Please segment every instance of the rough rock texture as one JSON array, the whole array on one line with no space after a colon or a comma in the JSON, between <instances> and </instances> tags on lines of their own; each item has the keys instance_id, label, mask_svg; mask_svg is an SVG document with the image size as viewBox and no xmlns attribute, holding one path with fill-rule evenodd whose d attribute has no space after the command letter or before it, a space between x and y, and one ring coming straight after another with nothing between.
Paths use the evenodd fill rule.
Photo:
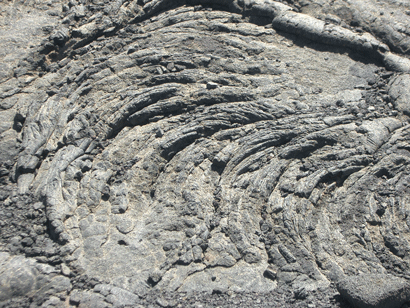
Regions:
<instances>
[{"instance_id":1,"label":"rough rock texture","mask_svg":"<svg viewBox=\"0 0 410 308\"><path fill-rule=\"evenodd\" d=\"M410 286L405 279L399 278L393 276L381 274L374 274L370 275L361 275L348 277L339 281L337 287L340 293L348 299L354 307L393 307L401 307L403 303L409 300L409 290Z\"/></svg>"},{"instance_id":2,"label":"rough rock texture","mask_svg":"<svg viewBox=\"0 0 410 308\"><path fill-rule=\"evenodd\" d=\"M72 1L15 1L2 3L1 36L7 38L0 43L2 72L0 76L0 306L9 307L79 307L192 306L248 306L346 307L343 297L358 307L383 307L393 294L400 294L399 306L409 299L410 258L410 164L410 114L409 5L404 1L287 1L196 0L174 1L156 0ZM393 283L364 295L359 291L387 276Z\"/></svg>"}]
</instances>

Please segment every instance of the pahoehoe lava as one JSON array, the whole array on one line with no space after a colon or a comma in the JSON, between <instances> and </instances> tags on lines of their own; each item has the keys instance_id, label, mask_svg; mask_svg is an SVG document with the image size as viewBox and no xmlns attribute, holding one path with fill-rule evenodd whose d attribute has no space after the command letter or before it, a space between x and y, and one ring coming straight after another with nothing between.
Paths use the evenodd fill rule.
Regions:
<instances>
[{"instance_id":1,"label":"pahoehoe lava","mask_svg":"<svg viewBox=\"0 0 410 308\"><path fill-rule=\"evenodd\" d=\"M410 300L410 55L410 5L404 1L341 1L201 0L170 1L164 0L64 0L41 3L37 1L15 1L3 4L1 25L0 88L0 307L124 307L148 306L175 307L223 306L256 307L400 307Z\"/></svg>"}]
</instances>

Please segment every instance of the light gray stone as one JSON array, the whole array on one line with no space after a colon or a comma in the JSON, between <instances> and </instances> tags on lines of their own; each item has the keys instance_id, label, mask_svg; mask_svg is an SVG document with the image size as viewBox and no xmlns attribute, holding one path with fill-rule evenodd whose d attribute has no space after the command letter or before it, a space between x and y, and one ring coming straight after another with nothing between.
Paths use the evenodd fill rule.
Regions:
<instances>
[{"instance_id":1,"label":"light gray stone","mask_svg":"<svg viewBox=\"0 0 410 308\"><path fill-rule=\"evenodd\" d=\"M342 296L350 302L354 307L363 308L380 308L384 307L393 308L398 308L410 299L410 284L405 279L386 274L361 274L361 275L345 277L337 283L337 287Z\"/></svg>"}]
</instances>

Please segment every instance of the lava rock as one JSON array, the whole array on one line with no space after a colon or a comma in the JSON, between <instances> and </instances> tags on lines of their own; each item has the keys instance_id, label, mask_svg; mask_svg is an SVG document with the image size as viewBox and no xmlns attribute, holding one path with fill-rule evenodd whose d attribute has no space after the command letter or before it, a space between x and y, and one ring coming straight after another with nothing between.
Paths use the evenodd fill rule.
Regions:
<instances>
[{"instance_id":1,"label":"lava rock","mask_svg":"<svg viewBox=\"0 0 410 308\"><path fill-rule=\"evenodd\" d=\"M399 308L410 299L410 284L405 279L396 277L388 274L363 274L355 276L349 276L344 278L337 283L337 288L341 295L351 303L354 307L363 308L380 308L384 307L395 308Z\"/></svg>"}]
</instances>

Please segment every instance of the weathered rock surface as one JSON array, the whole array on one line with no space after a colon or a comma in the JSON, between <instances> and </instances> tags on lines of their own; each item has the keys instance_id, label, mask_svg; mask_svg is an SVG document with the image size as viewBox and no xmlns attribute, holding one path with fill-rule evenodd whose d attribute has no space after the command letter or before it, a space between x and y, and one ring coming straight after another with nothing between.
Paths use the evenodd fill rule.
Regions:
<instances>
[{"instance_id":1,"label":"weathered rock surface","mask_svg":"<svg viewBox=\"0 0 410 308\"><path fill-rule=\"evenodd\" d=\"M389 94L394 103L395 108L408 115L410 114L410 75L406 74L397 76L390 81Z\"/></svg>"},{"instance_id":2,"label":"weathered rock surface","mask_svg":"<svg viewBox=\"0 0 410 308\"><path fill-rule=\"evenodd\" d=\"M14 297L29 296L36 299L39 298L40 300L49 296L66 296L71 291L72 287L70 279L61 275L59 271L58 271L50 265L38 263L33 258L25 258L22 256L11 256L7 253L2 252L0 255L1 268L0 275L0 302L1 302Z\"/></svg>"},{"instance_id":3,"label":"weathered rock surface","mask_svg":"<svg viewBox=\"0 0 410 308\"><path fill-rule=\"evenodd\" d=\"M351 302L354 307L361 307L365 308L370 307L401 307L405 302L409 300L410 292L410 284L404 279L388 275L378 274L373 274L371 275L365 275L351 276L341 280L337 285L339 292Z\"/></svg>"},{"instance_id":4,"label":"weathered rock surface","mask_svg":"<svg viewBox=\"0 0 410 308\"><path fill-rule=\"evenodd\" d=\"M410 278L409 187L410 172L409 77L410 66L407 4L399 1L374 2L348 1L266 1L161 0L69 1L6 3L2 12L9 22L2 24L0 35L14 38L14 42L1 41L10 55L1 55L0 98L0 222L1 230L0 301L3 306L85 307L190 306L206 305L343 307L347 305L335 290L357 307L400 306L410 299L406 280ZM27 28L24 17L9 18L15 10L30 11L38 27ZM32 48L27 49L27 38L32 38ZM16 36L22 28L27 35ZM362 293L371 284L372 292Z\"/></svg>"}]
</instances>

